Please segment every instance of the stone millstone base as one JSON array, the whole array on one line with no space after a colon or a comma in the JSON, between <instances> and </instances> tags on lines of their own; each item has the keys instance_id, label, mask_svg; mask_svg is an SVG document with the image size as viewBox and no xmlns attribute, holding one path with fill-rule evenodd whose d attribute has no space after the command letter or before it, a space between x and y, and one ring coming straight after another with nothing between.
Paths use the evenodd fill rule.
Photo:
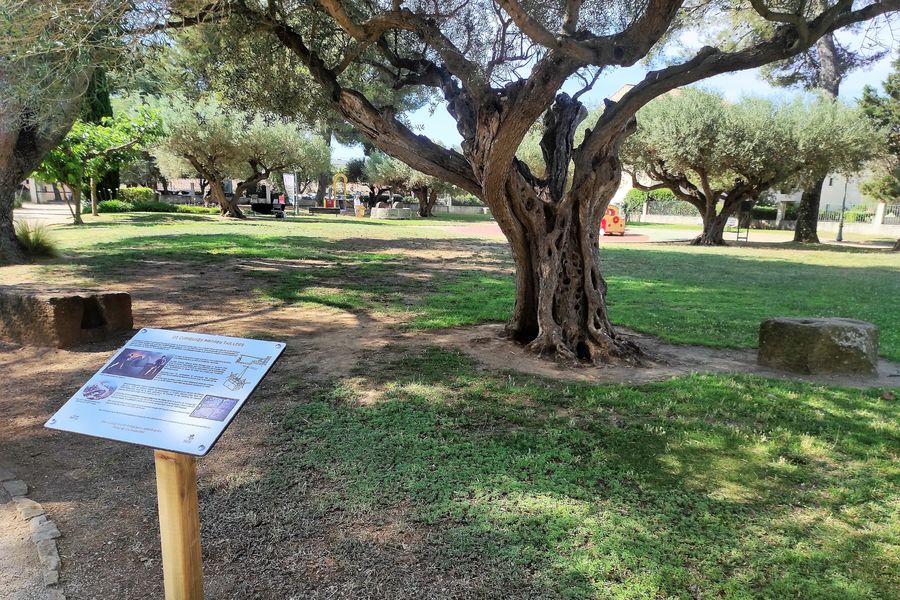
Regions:
<instances>
[{"instance_id":1,"label":"stone millstone base","mask_svg":"<svg viewBox=\"0 0 900 600\"><path fill-rule=\"evenodd\" d=\"M879 340L879 330L871 323L856 320L837 318L775 318L764 321L760 326L758 360L761 365L804 374L872 374L877 373Z\"/></svg>"},{"instance_id":2,"label":"stone millstone base","mask_svg":"<svg viewBox=\"0 0 900 600\"><path fill-rule=\"evenodd\" d=\"M372 218L383 219L412 219L412 210L408 208L376 208L371 208L370 215Z\"/></svg>"},{"instance_id":3,"label":"stone millstone base","mask_svg":"<svg viewBox=\"0 0 900 600\"><path fill-rule=\"evenodd\" d=\"M104 340L118 332L128 331L133 328L132 304L130 294L124 292L87 294L83 295L66 293L52 294L29 293L6 288L0 290L0 338L24 345L63 348Z\"/></svg>"}]
</instances>

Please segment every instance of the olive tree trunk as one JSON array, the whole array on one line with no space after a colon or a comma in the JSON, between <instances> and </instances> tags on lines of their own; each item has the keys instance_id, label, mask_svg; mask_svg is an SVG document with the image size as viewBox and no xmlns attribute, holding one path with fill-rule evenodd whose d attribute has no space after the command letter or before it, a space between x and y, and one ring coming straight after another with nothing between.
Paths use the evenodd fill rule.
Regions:
<instances>
[{"instance_id":1,"label":"olive tree trunk","mask_svg":"<svg viewBox=\"0 0 900 600\"><path fill-rule=\"evenodd\" d=\"M794 242L805 243L819 243L817 232L818 218L822 189L825 179L823 178L813 185L803 191L800 202L798 206L794 237Z\"/></svg>"},{"instance_id":2,"label":"olive tree trunk","mask_svg":"<svg viewBox=\"0 0 900 600\"><path fill-rule=\"evenodd\" d=\"M208 179L212 196L219 205L221 216L226 217L238 218L242 219L246 217L237 204L239 198L238 193L244 191L240 186L236 189L230 200L226 196L223 183L221 180Z\"/></svg>"},{"instance_id":3,"label":"olive tree trunk","mask_svg":"<svg viewBox=\"0 0 900 600\"><path fill-rule=\"evenodd\" d=\"M710 216L703 215L703 232L691 241L691 245L720 246L725 245L724 236L724 230L727 224L728 216L722 213Z\"/></svg>"},{"instance_id":4,"label":"olive tree trunk","mask_svg":"<svg viewBox=\"0 0 900 600\"><path fill-rule=\"evenodd\" d=\"M418 201L419 206L418 211L419 216L423 218L433 217L433 209L436 204L438 192L433 188L422 187L412 190Z\"/></svg>"},{"instance_id":5,"label":"olive tree trunk","mask_svg":"<svg viewBox=\"0 0 900 600\"><path fill-rule=\"evenodd\" d=\"M90 180L90 192L91 210L92 216L99 216L98 205L98 199L97 182L95 178L91 176Z\"/></svg>"},{"instance_id":6,"label":"olive tree trunk","mask_svg":"<svg viewBox=\"0 0 900 600\"><path fill-rule=\"evenodd\" d=\"M16 235L13 218L16 189L18 183L0 172L0 264L20 263L26 261L26 254Z\"/></svg>"},{"instance_id":7,"label":"olive tree trunk","mask_svg":"<svg viewBox=\"0 0 900 600\"><path fill-rule=\"evenodd\" d=\"M637 346L618 335L610 323L606 302L607 285L601 273L599 241L601 219L620 182L621 166L618 156L620 144L633 129L623 130L599 151L581 152L573 147L574 131L586 115L583 105L561 93L545 119L545 131L541 146L548 166L546 178L534 177L524 163L514 158L503 187L495 190L486 186L484 198L510 243L516 270L516 298L512 316L507 326L507 333L535 353L568 361L595 363L635 358L640 354ZM571 186L566 186L570 160L576 164ZM499 167L488 160L485 171Z\"/></svg>"}]
</instances>

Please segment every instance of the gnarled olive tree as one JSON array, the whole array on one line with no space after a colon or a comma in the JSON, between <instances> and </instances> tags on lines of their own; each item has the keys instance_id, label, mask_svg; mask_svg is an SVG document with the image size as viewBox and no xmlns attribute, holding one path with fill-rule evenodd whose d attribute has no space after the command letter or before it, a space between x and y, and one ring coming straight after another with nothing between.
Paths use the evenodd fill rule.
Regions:
<instances>
[{"instance_id":1,"label":"gnarled olive tree","mask_svg":"<svg viewBox=\"0 0 900 600\"><path fill-rule=\"evenodd\" d=\"M723 234L727 221L744 201L755 201L761 193L772 187L785 188L808 185L830 172L854 173L880 150L877 131L867 123L861 112L832 99L821 97L808 103L798 99L790 103L780 103L760 98L746 98L738 103L727 103L721 94L693 89L686 89L654 100L638 113L638 132L625 143L623 158L636 188L646 191L667 187L678 198L693 205L702 216L703 230L693 243L703 245L724 245Z\"/></svg>"},{"instance_id":2,"label":"gnarled olive tree","mask_svg":"<svg viewBox=\"0 0 900 600\"><path fill-rule=\"evenodd\" d=\"M722 14L737 10L752 11L773 25L757 42L737 50L705 47L684 61L650 72L615 103L611 102L576 145L575 130L588 113L580 101L560 89L578 73L594 75L606 69L635 64L691 16L681 0L655 0L602 3L594 0L451 0L447 2L328 0L297 2L285 0L234 0L219 4L218 20L239 19L245 29L277 39L306 69L336 111L359 130L375 147L424 173L438 177L485 200L510 243L516 266L516 304L508 326L509 334L537 352L572 360L599 361L635 355L635 347L616 333L609 321L598 251L599 221L621 178L620 146L634 128L634 115L646 103L669 90L724 72L756 67L803 52L825 34L900 8L900 0L857 2L839 0L819 4L751 1L747 4L712 3ZM379 104L343 74L359 64L370 68L395 89L430 88L442 97L463 139L461 152L444 148L409 128L390 104ZM520 143L537 119L543 119L542 150L546 168L540 177L515 157Z\"/></svg>"}]
</instances>

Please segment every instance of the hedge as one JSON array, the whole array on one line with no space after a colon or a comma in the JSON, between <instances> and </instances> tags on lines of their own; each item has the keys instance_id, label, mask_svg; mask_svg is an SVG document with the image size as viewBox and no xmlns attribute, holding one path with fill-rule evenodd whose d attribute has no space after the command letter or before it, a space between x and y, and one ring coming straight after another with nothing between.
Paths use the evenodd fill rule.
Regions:
<instances>
[{"instance_id":1,"label":"hedge","mask_svg":"<svg viewBox=\"0 0 900 600\"><path fill-rule=\"evenodd\" d=\"M146 212L183 213L184 214L217 214L220 210L214 207L208 208L200 206L180 205L171 204L157 201L147 202L138 202L132 203L119 200L107 200L98 203L98 212L103 213Z\"/></svg>"},{"instance_id":2,"label":"hedge","mask_svg":"<svg viewBox=\"0 0 900 600\"><path fill-rule=\"evenodd\" d=\"M98 202L97 207L98 213L118 213L129 212L133 210L132 204L121 200L106 200Z\"/></svg>"},{"instance_id":3,"label":"hedge","mask_svg":"<svg viewBox=\"0 0 900 600\"><path fill-rule=\"evenodd\" d=\"M145 202L152 202L156 201L156 194L154 190L146 187L132 187L120 189L118 195L122 201L134 204Z\"/></svg>"}]
</instances>

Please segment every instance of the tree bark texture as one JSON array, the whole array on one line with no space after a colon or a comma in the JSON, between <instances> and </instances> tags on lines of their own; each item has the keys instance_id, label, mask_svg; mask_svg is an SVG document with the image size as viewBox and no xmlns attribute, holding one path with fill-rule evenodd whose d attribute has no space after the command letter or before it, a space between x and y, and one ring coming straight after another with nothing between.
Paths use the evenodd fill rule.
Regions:
<instances>
[{"instance_id":1,"label":"tree bark texture","mask_svg":"<svg viewBox=\"0 0 900 600\"><path fill-rule=\"evenodd\" d=\"M16 188L18 183L0 172L0 265L6 264L20 263L26 261L26 254L16 235L13 217Z\"/></svg>"},{"instance_id":2,"label":"tree bark texture","mask_svg":"<svg viewBox=\"0 0 900 600\"><path fill-rule=\"evenodd\" d=\"M794 242L805 243L820 243L817 233L818 217L822 190L825 180L824 178L803 191L800 202L798 206L797 217L795 228Z\"/></svg>"},{"instance_id":3,"label":"tree bark texture","mask_svg":"<svg viewBox=\"0 0 900 600\"><path fill-rule=\"evenodd\" d=\"M514 159L499 189L487 188L484 198L510 243L516 268L516 298L513 314L507 326L509 335L535 353L572 362L609 362L615 359L636 359L640 353L634 344L618 335L610 323L605 299L607 286L601 274L599 246L600 221L620 182L621 172L618 150L621 142L633 129L624 130L603 150L590 157L575 151L573 144L575 130L585 115L583 105L561 93L547 117L542 148L548 168L546 178L535 177L524 163ZM577 174L568 190L566 180L570 158L575 160ZM491 170L499 167L489 158L484 164L491 184Z\"/></svg>"},{"instance_id":4,"label":"tree bark texture","mask_svg":"<svg viewBox=\"0 0 900 600\"><path fill-rule=\"evenodd\" d=\"M90 192L91 210L92 216L99 216L98 205L98 199L97 182L95 178L91 176L90 180Z\"/></svg>"},{"instance_id":5,"label":"tree bark texture","mask_svg":"<svg viewBox=\"0 0 900 600\"><path fill-rule=\"evenodd\" d=\"M219 205L221 216L226 217L238 218L242 219L246 217L237 204L239 199L238 192L242 193L243 189L240 185L238 187L230 200L226 197L222 180L217 180L209 179L209 183L212 196Z\"/></svg>"}]
</instances>

